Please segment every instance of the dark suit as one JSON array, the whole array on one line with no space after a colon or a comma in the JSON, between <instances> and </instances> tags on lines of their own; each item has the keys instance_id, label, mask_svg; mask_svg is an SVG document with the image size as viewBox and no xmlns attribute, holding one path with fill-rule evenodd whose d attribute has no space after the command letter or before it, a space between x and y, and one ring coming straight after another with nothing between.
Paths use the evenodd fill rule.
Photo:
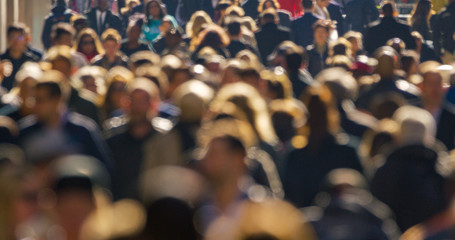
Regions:
<instances>
[{"instance_id":1,"label":"dark suit","mask_svg":"<svg viewBox=\"0 0 455 240\"><path fill-rule=\"evenodd\" d=\"M332 20L337 22L337 26L338 36L342 36L344 33L344 19L342 15L343 11L342 7L337 3L333 1L332 0L327 8L328 11L331 19Z\"/></svg>"},{"instance_id":2,"label":"dark suit","mask_svg":"<svg viewBox=\"0 0 455 240\"><path fill-rule=\"evenodd\" d=\"M455 109L453 106L445 105L441 110L441 112L438 119L437 120L437 127L436 138L442 142L446 147L449 151L453 149L454 149L455 145L454 143L455 139Z\"/></svg>"},{"instance_id":3,"label":"dark suit","mask_svg":"<svg viewBox=\"0 0 455 240\"><path fill-rule=\"evenodd\" d=\"M365 32L369 24L374 21L378 20L379 16L379 12L375 5L374 0L353 0L345 4L344 11L346 15L345 23L346 21L346 31L350 30L357 31L363 33Z\"/></svg>"},{"instance_id":4,"label":"dark suit","mask_svg":"<svg viewBox=\"0 0 455 240\"><path fill-rule=\"evenodd\" d=\"M453 2L450 4L437 15L435 25L434 23L433 35L435 51L438 56L442 55L442 48L451 53L455 52L455 41L454 37L455 29L455 2Z\"/></svg>"},{"instance_id":5,"label":"dark suit","mask_svg":"<svg viewBox=\"0 0 455 240\"><path fill-rule=\"evenodd\" d=\"M313 35L313 30L312 26L319 18L315 16L312 12L308 12L292 21L291 27L293 39L294 42L299 45L303 47L305 47L312 44L314 36Z\"/></svg>"},{"instance_id":6,"label":"dark suit","mask_svg":"<svg viewBox=\"0 0 455 240\"><path fill-rule=\"evenodd\" d=\"M278 45L284 41L290 40L291 36L290 32L288 29L280 27L273 23L265 23L260 30L255 33L255 36L261 57L264 64L267 62L267 56L271 54Z\"/></svg>"},{"instance_id":7,"label":"dark suit","mask_svg":"<svg viewBox=\"0 0 455 240\"><path fill-rule=\"evenodd\" d=\"M96 31L99 36L107 29L110 28L116 29L122 36L123 34L123 28L121 19L116 15L111 12L111 11L107 10L106 13L104 20L103 25L99 30L98 27L98 21L96 11L99 8L92 8L86 15L89 22L89 26Z\"/></svg>"},{"instance_id":8,"label":"dark suit","mask_svg":"<svg viewBox=\"0 0 455 240\"><path fill-rule=\"evenodd\" d=\"M384 17L380 22L375 24L367 30L365 37L365 48L369 53L371 55L378 48L385 45L387 41L393 38L399 38L405 42L407 49L416 49L416 43L410 33L410 27L407 25L398 21L392 17Z\"/></svg>"}]
</instances>

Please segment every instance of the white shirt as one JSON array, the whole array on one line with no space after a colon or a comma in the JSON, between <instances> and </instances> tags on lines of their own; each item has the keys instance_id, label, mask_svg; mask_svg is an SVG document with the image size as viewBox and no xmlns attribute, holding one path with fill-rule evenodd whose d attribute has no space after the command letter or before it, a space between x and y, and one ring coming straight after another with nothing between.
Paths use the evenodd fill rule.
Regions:
<instances>
[{"instance_id":1,"label":"white shirt","mask_svg":"<svg viewBox=\"0 0 455 240\"><path fill-rule=\"evenodd\" d=\"M98 30L101 30L103 27L105 21L106 15L106 11L102 12L100 10L96 10L96 15Z\"/></svg>"}]
</instances>

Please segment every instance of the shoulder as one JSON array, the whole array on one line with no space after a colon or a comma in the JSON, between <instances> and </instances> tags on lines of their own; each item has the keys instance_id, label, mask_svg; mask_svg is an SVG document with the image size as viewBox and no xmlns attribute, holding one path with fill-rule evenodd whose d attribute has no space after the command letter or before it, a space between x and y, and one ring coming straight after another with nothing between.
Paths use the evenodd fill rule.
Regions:
<instances>
[{"instance_id":1,"label":"shoulder","mask_svg":"<svg viewBox=\"0 0 455 240\"><path fill-rule=\"evenodd\" d=\"M97 124L91 119L83 115L79 114L75 112L69 112L67 117L68 123L80 128L80 129L84 129L90 132L98 132L99 130Z\"/></svg>"},{"instance_id":2,"label":"shoulder","mask_svg":"<svg viewBox=\"0 0 455 240\"><path fill-rule=\"evenodd\" d=\"M100 54L96 56L91 60L91 64L95 64L96 65L100 63L103 59L104 57L105 56Z\"/></svg>"},{"instance_id":3,"label":"shoulder","mask_svg":"<svg viewBox=\"0 0 455 240\"><path fill-rule=\"evenodd\" d=\"M21 132L26 132L31 129L36 125L37 125L38 121L36 117L37 116L31 115L26 117L25 117L18 122L18 125Z\"/></svg>"}]
</instances>

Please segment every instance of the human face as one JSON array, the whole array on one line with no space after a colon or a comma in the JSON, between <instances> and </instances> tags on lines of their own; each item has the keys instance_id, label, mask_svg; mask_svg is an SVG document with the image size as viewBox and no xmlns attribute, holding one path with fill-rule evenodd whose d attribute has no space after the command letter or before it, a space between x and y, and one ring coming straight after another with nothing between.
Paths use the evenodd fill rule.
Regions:
<instances>
[{"instance_id":1,"label":"human face","mask_svg":"<svg viewBox=\"0 0 455 240\"><path fill-rule=\"evenodd\" d=\"M57 39L56 40L56 45L65 45L71 47L72 47L73 43L73 39L71 34L63 34Z\"/></svg>"},{"instance_id":2,"label":"human face","mask_svg":"<svg viewBox=\"0 0 455 240\"><path fill-rule=\"evenodd\" d=\"M121 108L121 102L122 98L126 96L126 94L125 83L118 81L117 82L113 82L110 87L109 96L111 102L116 109Z\"/></svg>"},{"instance_id":3,"label":"human face","mask_svg":"<svg viewBox=\"0 0 455 240\"><path fill-rule=\"evenodd\" d=\"M100 10L101 11L103 12L107 10L108 8L108 1L106 0L99 0L98 2L98 6Z\"/></svg>"},{"instance_id":4,"label":"human face","mask_svg":"<svg viewBox=\"0 0 455 240\"><path fill-rule=\"evenodd\" d=\"M329 3L330 5L330 0L318 0L317 3L320 7L328 7Z\"/></svg>"},{"instance_id":5,"label":"human face","mask_svg":"<svg viewBox=\"0 0 455 240\"><path fill-rule=\"evenodd\" d=\"M95 47L95 43L94 39L90 36L85 36L81 38L80 47L81 52L86 55L89 55L94 53L96 48Z\"/></svg>"},{"instance_id":6,"label":"human face","mask_svg":"<svg viewBox=\"0 0 455 240\"><path fill-rule=\"evenodd\" d=\"M151 17L155 18L153 19L158 19L161 11L159 4L155 1L153 2L149 5L148 11Z\"/></svg>"},{"instance_id":7,"label":"human face","mask_svg":"<svg viewBox=\"0 0 455 240\"><path fill-rule=\"evenodd\" d=\"M329 35L328 31L325 31L327 30L321 27L319 27L314 30L314 40L317 45L325 45L327 42Z\"/></svg>"},{"instance_id":8,"label":"human face","mask_svg":"<svg viewBox=\"0 0 455 240\"><path fill-rule=\"evenodd\" d=\"M115 56L117 53L120 47L120 43L119 45L116 41L110 40L103 42L103 47L107 56Z\"/></svg>"},{"instance_id":9,"label":"human face","mask_svg":"<svg viewBox=\"0 0 455 240\"><path fill-rule=\"evenodd\" d=\"M18 31L12 31L7 37L7 43L10 49L16 51L21 51L25 50L26 44L27 42L25 37L24 34Z\"/></svg>"},{"instance_id":10,"label":"human face","mask_svg":"<svg viewBox=\"0 0 455 240\"><path fill-rule=\"evenodd\" d=\"M267 1L264 5L264 9L275 8L274 3L271 1Z\"/></svg>"},{"instance_id":11,"label":"human face","mask_svg":"<svg viewBox=\"0 0 455 240\"><path fill-rule=\"evenodd\" d=\"M83 87L88 90L94 93L97 93L97 87L95 78L94 78L91 76L86 76L82 78L83 85L84 85Z\"/></svg>"},{"instance_id":12,"label":"human face","mask_svg":"<svg viewBox=\"0 0 455 240\"><path fill-rule=\"evenodd\" d=\"M58 108L60 103L60 99L56 97L51 97L47 88L39 87L35 89L35 94L34 101L35 103L34 108L34 112L40 121L46 122L48 120L54 117L58 112Z\"/></svg>"},{"instance_id":13,"label":"human face","mask_svg":"<svg viewBox=\"0 0 455 240\"><path fill-rule=\"evenodd\" d=\"M425 102L432 104L437 104L441 102L444 96L443 83L442 77L439 73L432 72L424 74L424 78L422 84L422 98L423 98Z\"/></svg>"},{"instance_id":14,"label":"human face","mask_svg":"<svg viewBox=\"0 0 455 240\"><path fill-rule=\"evenodd\" d=\"M233 162L231 157L232 154L228 147L227 143L221 139L214 139L209 145L208 149L205 156L201 161L201 170L207 178L215 183L219 183L226 179L229 175L231 171Z\"/></svg>"},{"instance_id":15,"label":"human face","mask_svg":"<svg viewBox=\"0 0 455 240\"><path fill-rule=\"evenodd\" d=\"M52 69L60 72L66 76L66 77L70 77L72 73L72 67L70 63L66 60L62 58L58 58L53 61L52 62Z\"/></svg>"},{"instance_id":16,"label":"human face","mask_svg":"<svg viewBox=\"0 0 455 240\"><path fill-rule=\"evenodd\" d=\"M141 120L145 120L151 109L152 104L150 95L146 92L142 90L135 90L130 94L129 98L130 102L129 107L129 111L131 119Z\"/></svg>"},{"instance_id":17,"label":"human face","mask_svg":"<svg viewBox=\"0 0 455 240\"><path fill-rule=\"evenodd\" d=\"M136 42L138 41L141 33L141 28L138 26L135 26L131 27L127 34L129 36L127 36L129 40L129 41Z\"/></svg>"}]
</instances>

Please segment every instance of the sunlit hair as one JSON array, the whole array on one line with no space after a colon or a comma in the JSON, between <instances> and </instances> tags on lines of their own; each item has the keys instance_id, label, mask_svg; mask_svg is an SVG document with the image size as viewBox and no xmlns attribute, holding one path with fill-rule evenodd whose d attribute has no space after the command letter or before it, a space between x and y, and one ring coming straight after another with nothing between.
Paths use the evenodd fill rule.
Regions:
<instances>
[{"instance_id":1,"label":"sunlit hair","mask_svg":"<svg viewBox=\"0 0 455 240\"><path fill-rule=\"evenodd\" d=\"M330 47L329 52L329 56L343 55L349 57L353 56L352 55L352 52L351 47L352 49L352 44L346 39L342 37L339 37L336 42Z\"/></svg>"},{"instance_id":2,"label":"sunlit hair","mask_svg":"<svg viewBox=\"0 0 455 240\"><path fill-rule=\"evenodd\" d=\"M98 37L96 32L92 29L90 28L86 28L82 30L81 30L78 35L76 39L74 46L73 44L73 49L76 51L81 52L81 44L82 38L86 37L87 36L91 37L93 39L95 46L95 50L97 54L103 54L105 53L101 43Z\"/></svg>"},{"instance_id":3,"label":"sunlit hair","mask_svg":"<svg viewBox=\"0 0 455 240\"><path fill-rule=\"evenodd\" d=\"M245 27L250 31L254 33L255 32L258 30L257 24L256 23L253 18L252 18L249 16L244 16L241 20L241 25Z\"/></svg>"},{"instance_id":4,"label":"sunlit hair","mask_svg":"<svg viewBox=\"0 0 455 240\"><path fill-rule=\"evenodd\" d=\"M193 52L196 48L201 47L203 47L208 46L213 48L216 49L228 46L230 41L230 40L227 34L224 30L224 29L219 26L215 24L212 24L199 33L197 39L192 47Z\"/></svg>"},{"instance_id":5,"label":"sunlit hair","mask_svg":"<svg viewBox=\"0 0 455 240\"><path fill-rule=\"evenodd\" d=\"M357 42L359 49L363 49L363 40L362 42L363 37L362 33L354 31L347 31L349 32L345 33L343 37L349 41L354 40L354 38Z\"/></svg>"},{"instance_id":6,"label":"sunlit hair","mask_svg":"<svg viewBox=\"0 0 455 240\"><path fill-rule=\"evenodd\" d=\"M186 26L186 33L189 38L196 38L201 30L203 29L203 25L205 24L209 25L213 23L213 22L209 15L204 11L200 10L201 11L196 11L191 17Z\"/></svg>"},{"instance_id":7,"label":"sunlit hair","mask_svg":"<svg viewBox=\"0 0 455 240\"><path fill-rule=\"evenodd\" d=\"M269 110L272 117L275 113L285 113L293 117L294 121L294 127L297 128L301 127L306 123L308 115L308 112L306 108L302 102L294 98L290 98L286 99L279 99L271 101L269 105Z\"/></svg>"},{"instance_id":8,"label":"sunlit hair","mask_svg":"<svg viewBox=\"0 0 455 240\"><path fill-rule=\"evenodd\" d=\"M197 134L198 145L201 147L206 148L210 143L215 138L228 135L236 138L240 140L246 148L249 148L258 145L258 140L255 133L250 124L245 121L232 118L223 118L217 120L206 122L201 127ZM231 106L234 108L236 106Z\"/></svg>"},{"instance_id":9,"label":"sunlit hair","mask_svg":"<svg viewBox=\"0 0 455 240\"><path fill-rule=\"evenodd\" d=\"M245 15L245 11L241 7L234 5L232 5L225 10L225 15L228 16L232 16L243 17Z\"/></svg>"},{"instance_id":10,"label":"sunlit hair","mask_svg":"<svg viewBox=\"0 0 455 240\"><path fill-rule=\"evenodd\" d=\"M258 12L261 13L265 10L264 8L266 4L266 3L270 2L272 3L274 8L276 9L280 9L281 6L280 5L278 1L276 0L264 0L260 2L258 6Z\"/></svg>"},{"instance_id":11,"label":"sunlit hair","mask_svg":"<svg viewBox=\"0 0 455 240\"><path fill-rule=\"evenodd\" d=\"M214 95L214 91L209 86L202 82L198 80L191 80L184 83L177 87L173 94L174 104L181 110L180 119L185 122L190 123L196 123L200 122L203 117L204 113L208 110L209 102L213 99Z\"/></svg>"},{"instance_id":12,"label":"sunlit hair","mask_svg":"<svg viewBox=\"0 0 455 240\"><path fill-rule=\"evenodd\" d=\"M135 73L136 77L140 77L149 79L150 80L155 83L155 85L159 88L161 97L164 98L164 94L168 91L169 84L167 75L165 74L159 66L155 66L151 64L144 64L136 69Z\"/></svg>"},{"instance_id":13,"label":"sunlit hair","mask_svg":"<svg viewBox=\"0 0 455 240\"><path fill-rule=\"evenodd\" d=\"M271 70L265 70L261 71L260 75L261 79L267 82L267 91L276 93L276 99L289 99L293 98L293 92L292 85L289 79L286 74L286 71L281 67L276 67L275 69Z\"/></svg>"},{"instance_id":14,"label":"sunlit hair","mask_svg":"<svg viewBox=\"0 0 455 240\"><path fill-rule=\"evenodd\" d=\"M134 75L131 71L124 67L120 66L116 66L109 70L109 71L106 76L106 94L105 94L102 106L102 110L107 114L115 110L116 108L113 103L111 98L113 93L115 92L114 87L114 83L118 82L122 83L124 92L126 93L126 86L134 79Z\"/></svg>"},{"instance_id":15,"label":"sunlit hair","mask_svg":"<svg viewBox=\"0 0 455 240\"><path fill-rule=\"evenodd\" d=\"M146 78L141 77L137 78L136 78L131 82L127 85L127 90L128 94L130 94L138 90L143 91L147 93L151 99L155 99L159 97L159 90L157 86L153 82Z\"/></svg>"},{"instance_id":16,"label":"sunlit hair","mask_svg":"<svg viewBox=\"0 0 455 240\"><path fill-rule=\"evenodd\" d=\"M251 50L247 49L244 49L236 54L235 58L238 59L248 62L252 63L261 64L259 59L256 54L254 54Z\"/></svg>"},{"instance_id":17,"label":"sunlit hair","mask_svg":"<svg viewBox=\"0 0 455 240\"><path fill-rule=\"evenodd\" d=\"M407 20L411 26L416 26L420 25L424 20L429 27L431 15L435 14L435 12L432 8L432 4L430 0L420 0L415 3L415 4L413 9L411 13L411 17Z\"/></svg>"},{"instance_id":18,"label":"sunlit hair","mask_svg":"<svg viewBox=\"0 0 455 240\"><path fill-rule=\"evenodd\" d=\"M327 58L326 63L329 67L340 67L346 70L350 70L351 69L353 65L352 61L348 56L342 55L334 55L336 56L329 57Z\"/></svg>"},{"instance_id":19,"label":"sunlit hair","mask_svg":"<svg viewBox=\"0 0 455 240\"><path fill-rule=\"evenodd\" d=\"M403 145L422 144L427 146L431 146L435 143L436 125L435 121L433 117L428 111L418 107L412 106L402 106L394 113L393 118L400 126L401 131L400 134L400 143Z\"/></svg>"},{"instance_id":20,"label":"sunlit hair","mask_svg":"<svg viewBox=\"0 0 455 240\"><path fill-rule=\"evenodd\" d=\"M315 134L320 134L329 133L335 135L340 131L340 119L338 111L336 107L335 102L333 96L330 91L326 86L317 86L315 87L308 87L304 94L300 98L308 109L309 117L307 123L308 128L310 135Z\"/></svg>"},{"instance_id":21,"label":"sunlit hair","mask_svg":"<svg viewBox=\"0 0 455 240\"><path fill-rule=\"evenodd\" d=\"M78 89L82 89L84 84L82 79L89 77L95 79L95 84L97 87L97 94L100 96L104 96L106 93L106 84L105 77L107 73L105 69L98 66L85 66L81 68L73 75L72 80L72 85L76 87Z\"/></svg>"},{"instance_id":22,"label":"sunlit hair","mask_svg":"<svg viewBox=\"0 0 455 240\"><path fill-rule=\"evenodd\" d=\"M247 83L239 82L235 83L229 84L221 88L211 105L210 110L214 113L220 113L226 105L227 103L231 103L235 105L237 110L233 116L241 120L245 120L250 123L259 139L269 144L274 144L277 140L271 121L265 101L256 89Z\"/></svg>"},{"instance_id":23,"label":"sunlit hair","mask_svg":"<svg viewBox=\"0 0 455 240\"><path fill-rule=\"evenodd\" d=\"M109 40L114 41L118 43L120 43L122 38L118 31L112 28L108 28L110 29L107 29L102 33L101 38L102 42L109 41Z\"/></svg>"}]
</instances>

